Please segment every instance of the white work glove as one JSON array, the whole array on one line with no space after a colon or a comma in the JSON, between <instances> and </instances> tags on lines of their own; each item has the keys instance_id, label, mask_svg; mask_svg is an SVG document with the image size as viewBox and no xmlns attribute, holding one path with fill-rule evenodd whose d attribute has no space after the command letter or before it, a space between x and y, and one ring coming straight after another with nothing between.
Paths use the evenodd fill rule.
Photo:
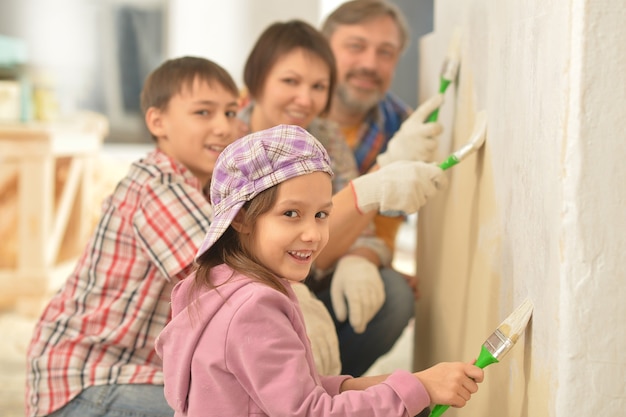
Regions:
<instances>
[{"instance_id":1,"label":"white work glove","mask_svg":"<svg viewBox=\"0 0 626 417\"><path fill-rule=\"evenodd\" d=\"M339 375L341 371L341 363L339 349L339 344L335 326L331 316L326 307L309 289L304 283L291 283L292 287L298 300L304 319L308 337L311 343L312 352L319 375Z\"/></svg>"},{"instance_id":2,"label":"white work glove","mask_svg":"<svg viewBox=\"0 0 626 417\"><path fill-rule=\"evenodd\" d=\"M358 177L351 181L355 197L355 204L362 213L374 210L381 212L395 212L395 216L415 213L439 190L446 189L448 181L442 169L434 163L428 163L417 161L398 161L382 167L376 171Z\"/></svg>"},{"instance_id":3,"label":"white work glove","mask_svg":"<svg viewBox=\"0 0 626 417\"><path fill-rule=\"evenodd\" d=\"M363 333L369 322L381 308L385 300L385 294L384 285L377 266L362 256L346 255L339 260L331 281L330 291L331 301L337 320L343 322L348 317L353 330L357 333Z\"/></svg>"},{"instance_id":4,"label":"white work glove","mask_svg":"<svg viewBox=\"0 0 626 417\"><path fill-rule=\"evenodd\" d=\"M400 128L389 141L386 151L377 157L377 163L381 166L387 165L393 162L401 160L406 160L432 162L434 158L438 145L437 137L443 130L442 125L438 122L431 122L425 123L425 121L432 112L441 106L443 102L443 94L436 94L425 102L403 122Z\"/></svg>"}]
</instances>

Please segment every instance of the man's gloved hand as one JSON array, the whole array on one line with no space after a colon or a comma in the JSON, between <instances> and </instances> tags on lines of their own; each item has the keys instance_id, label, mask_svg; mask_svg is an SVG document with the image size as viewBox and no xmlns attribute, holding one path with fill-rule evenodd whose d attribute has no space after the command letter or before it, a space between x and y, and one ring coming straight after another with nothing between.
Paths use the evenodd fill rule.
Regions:
<instances>
[{"instance_id":1,"label":"man's gloved hand","mask_svg":"<svg viewBox=\"0 0 626 417\"><path fill-rule=\"evenodd\" d=\"M348 316L351 325L356 333L363 333L369 322L381 308L385 300L385 294L384 285L377 266L366 258L354 255L346 255L339 260L332 278L330 290L331 300L335 315L338 320L344 322Z\"/></svg>"},{"instance_id":2,"label":"man's gloved hand","mask_svg":"<svg viewBox=\"0 0 626 417\"><path fill-rule=\"evenodd\" d=\"M446 188L448 181L442 169L435 164L416 161L398 161L382 167L378 170L361 176L351 181L355 197L355 204L362 213L374 210L381 212L398 212L397 215L404 214L411 214L418 211L426 202L430 198L438 191Z\"/></svg>"},{"instance_id":3,"label":"man's gloved hand","mask_svg":"<svg viewBox=\"0 0 626 417\"><path fill-rule=\"evenodd\" d=\"M315 296L304 283L291 283L292 287L297 297L304 319L308 337L311 343L312 351L315 363L318 371L320 375L338 375L341 371L341 364L338 339L334 323L325 305L318 299Z\"/></svg>"},{"instance_id":4,"label":"man's gloved hand","mask_svg":"<svg viewBox=\"0 0 626 417\"><path fill-rule=\"evenodd\" d=\"M443 94L436 94L425 102L403 122L400 128L389 141L386 151L377 157L377 162L381 167L400 160L406 160L432 162L434 158L438 145L437 136L441 134L443 128L441 124L437 122L424 122L433 111L441 106L443 102Z\"/></svg>"}]
</instances>

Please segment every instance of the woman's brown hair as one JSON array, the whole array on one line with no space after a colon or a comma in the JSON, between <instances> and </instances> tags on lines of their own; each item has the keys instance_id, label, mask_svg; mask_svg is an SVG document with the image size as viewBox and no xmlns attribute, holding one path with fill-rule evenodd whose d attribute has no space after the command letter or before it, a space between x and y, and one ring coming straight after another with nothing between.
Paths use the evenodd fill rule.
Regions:
<instances>
[{"instance_id":1,"label":"woman's brown hair","mask_svg":"<svg viewBox=\"0 0 626 417\"><path fill-rule=\"evenodd\" d=\"M248 57L244 69L244 82L252 99L262 95L265 82L270 71L279 59L293 50L299 48L318 57L328 66L330 74L328 96L326 104L322 112L323 115L329 111L336 81L336 65L333 53L326 39L319 31L309 24L300 20L292 20L285 22L278 22L271 25L261 34Z\"/></svg>"}]
</instances>

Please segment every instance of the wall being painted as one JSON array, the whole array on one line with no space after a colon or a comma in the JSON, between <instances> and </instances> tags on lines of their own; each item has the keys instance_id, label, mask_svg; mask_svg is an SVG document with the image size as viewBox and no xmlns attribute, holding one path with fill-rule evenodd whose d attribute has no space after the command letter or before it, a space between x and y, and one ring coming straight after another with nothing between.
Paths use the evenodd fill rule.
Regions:
<instances>
[{"instance_id":1,"label":"wall being painted","mask_svg":"<svg viewBox=\"0 0 626 417\"><path fill-rule=\"evenodd\" d=\"M462 33L460 73L457 86L449 89L440 118L447 128L440 149L442 158L468 141L476 111L484 108L488 113L488 137L483 150L449 170L450 187L419 212L417 261L422 293L417 312L415 367L419 369L439 361L474 360L487 336L528 296L535 305L534 315L525 335L501 362L485 369L485 381L466 408L446 411L448 416L524 416L623 415L626 404L626 312L623 258L626 251L626 165L626 135L623 125L626 120L626 11L621 0L517 1L470 0L463 2L440 0L435 3L435 31L421 41L420 91L422 100L435 92L443 59L455 27Z\"/></svg>"}]
</instances>

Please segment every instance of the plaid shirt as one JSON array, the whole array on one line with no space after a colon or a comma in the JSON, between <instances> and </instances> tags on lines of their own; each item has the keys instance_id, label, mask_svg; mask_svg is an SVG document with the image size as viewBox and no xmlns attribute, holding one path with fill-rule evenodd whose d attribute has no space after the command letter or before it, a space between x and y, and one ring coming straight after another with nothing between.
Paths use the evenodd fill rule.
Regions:
<instances>
[{"instance_id":1,"label":"plaid shirt","mask_svg":"<svg viewBox=\"0 0 626 417\"><path fill-rule=\"evenodd\" d=\"M192 262L212 219L210 204L201 191L199 181L187 169L157 150L132 165L127 175L117 186L113 194L104 202L102 217L76 268L63 287L52 299L37 323L27 355L26 416L46 415L64 406L84 389L91 386L113 384L163 384L162 364L154 349L155 338L170 319L170 293L173 285L189 273Z\"/></svg>"},{"instance_id":2,"label":"plaid shirt","mask_svg":"<svg viewBox=\"0 0 626 417\"><path fill-rule=\"evenodd\" d=\"M402 123L408 116L411 112L410 108L397 97L391 93L387 93L385 96L371 112L361 127L357 136L359 140L354 149L354 155L361 174L366 173L376 162L376 157L381 153L385 151L389 141L400 127Z\"/></svg>"},{"instance_id":3,"label":"plaid shirt","mask_svg":"<svg viewBox=\"0 0 626 417\"><path fill-rule=\"evenodd\" d=\"M360 174L365 174L375 165L377 156L386 150L388 142L399 129L402 123L411 114L411 109L396 96L388 92L385 96L370 113L360 128L357 137L357 141L354 145L354 155ZM404 219L403 217L389 217L377 215L374 220L376 235L393 252L397 232ZM391 256L388 261L391 262Z\"/></svg>"}]
</instances>

